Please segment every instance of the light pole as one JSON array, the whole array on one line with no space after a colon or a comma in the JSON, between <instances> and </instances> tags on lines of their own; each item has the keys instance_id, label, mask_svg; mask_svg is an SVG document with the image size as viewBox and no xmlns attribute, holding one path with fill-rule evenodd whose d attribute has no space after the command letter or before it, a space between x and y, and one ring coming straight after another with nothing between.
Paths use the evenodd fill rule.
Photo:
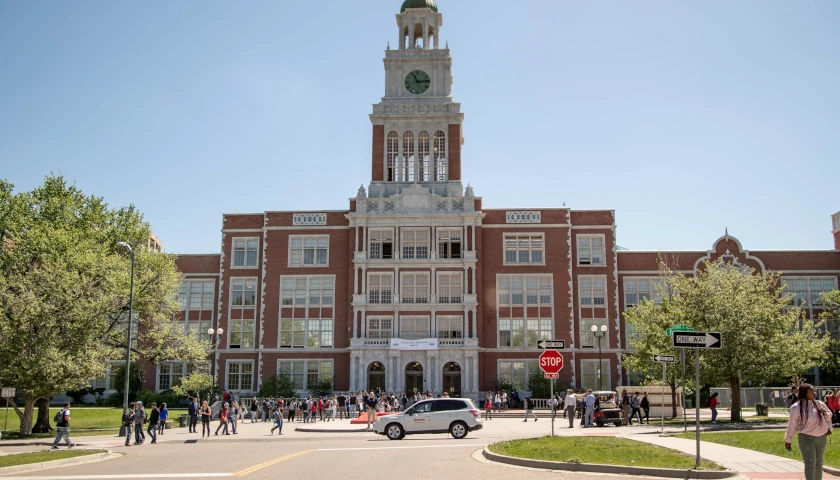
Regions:
<instances>
[{"instance_id":1,"label":"light pole","mask_svg":"<svg viewBox=\"0 0 840 480\"><path fill-rule=\"evenodd\" d=\"M215 330L211 328L207 330L207 334L211 336L212 352L211 368L212 370L212 382L210 392L208 395L208 404L210 404L212 400L212 394L216 386L216 351L218 346L219 338L225 331L220 327Z\"/></svg>"},{"instance_id":2,"label":"light pole","mask_svg":"<svg viewBox=\"0 0 840 480\"><path fill-rule=\"evenodd\" d=\"M597 371L598 375L597 383L599 392L601 389L601 380L602 352L602 348L601 343L602 339L606 336L607 329L607 325L601 325L600 328L594 324L592 327L591 325L591 330L594 336L598 339L599 361L598 367Z\"/></svg>"},{"instance_id":3,"label":"light pole","mask_svg":"<svg viewBox=\"0 0 840 480\"><path fill-rule=\"evenodd\" d=\"M131 261L130 287L129 304L128 327L125 366L125 379L123 405L124 411L128 410L129 398L131 345L132 341L133 300L134 275L135 265L135 254L133 248L126 242L118 242L117 246L123 247L129 250Z\"/></svg>"}]
</instances>

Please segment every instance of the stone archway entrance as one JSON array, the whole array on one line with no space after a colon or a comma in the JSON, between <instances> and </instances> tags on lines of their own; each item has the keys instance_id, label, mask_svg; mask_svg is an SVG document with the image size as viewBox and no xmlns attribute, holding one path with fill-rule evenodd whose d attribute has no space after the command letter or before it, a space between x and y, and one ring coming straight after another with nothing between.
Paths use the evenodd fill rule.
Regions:
<instances>
[{"instance_id":1,"label":"stone archway entrance","mask_svg":"<svg viewBox=\"0 0 840 480\"><path fill-rule=\"evenodd\" d=\"M461 383L461 368L459 364L455 362L449 362L444 365L443 370L443 392L449 393L450 397L460 397L462 392Z\"/></svg>"},{"instance_id":2,"label":"stone archway entrance","mask_svg":"<svg viewBox=\"0 0 840 480\"><path fill-rule=\"evenodd\" d=\"M407 393L422 392L424 391L423 382L423 368L421 364L417 362L410 362L405 369L405 390Z\"/></svg>"},{"instance_id":3,"label":"stone archway entrance","mask_svg":"<svg viewBox=\"0 0 840 480\"><path fill-rule=\"evenodd\" d=\"M372 362L368 368L368 392L385 391L385 366L379 362Z\"/></svg>"}]
</instances>

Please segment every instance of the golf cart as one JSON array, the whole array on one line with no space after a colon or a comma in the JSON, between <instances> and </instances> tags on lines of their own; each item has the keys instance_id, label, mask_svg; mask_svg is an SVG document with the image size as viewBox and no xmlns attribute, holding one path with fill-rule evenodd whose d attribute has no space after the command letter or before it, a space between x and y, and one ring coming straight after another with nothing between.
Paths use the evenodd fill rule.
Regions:
<instances>
[{"instance_id":1,"label":"golf cart","mask_svg":"<svg viewBox=\"0 0 840 480\"><path fill-rule=\"evenodd\" d=\"M598 391L592 393L600 400L597 405L593 416L595 424L599 427L603 427L607 424L613 424L617 427L622 426L622 413L615 401L615 392L609 391Z\"/></svg>"}]
</instances>

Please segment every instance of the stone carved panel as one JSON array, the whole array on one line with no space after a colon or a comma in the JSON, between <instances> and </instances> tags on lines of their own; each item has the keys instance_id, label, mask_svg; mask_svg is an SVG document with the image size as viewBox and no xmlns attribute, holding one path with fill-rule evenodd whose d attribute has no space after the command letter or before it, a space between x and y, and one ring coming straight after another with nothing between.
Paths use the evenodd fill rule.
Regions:
<instances>
[{"instance_id":1,"label":"stone carved panel","mask_svg":"<svg viewBox=\"0 0 840 480\"><path fill-rule=\"evenodd\" d=\"M293 214L293 226L321 226L327 224L327 213L308 213L306 214Z\"/></svg>"},{"instance_id":2,"label":"stone carved panel","mask_svg":"<svg viewBox=\"0 0 840 480\"><path fill-rule=\"evenodd\" d=\"M508 211L506 214L506 223L511 224L541 224L541 212L537 211Z\"/></svg>"}]
</instances>

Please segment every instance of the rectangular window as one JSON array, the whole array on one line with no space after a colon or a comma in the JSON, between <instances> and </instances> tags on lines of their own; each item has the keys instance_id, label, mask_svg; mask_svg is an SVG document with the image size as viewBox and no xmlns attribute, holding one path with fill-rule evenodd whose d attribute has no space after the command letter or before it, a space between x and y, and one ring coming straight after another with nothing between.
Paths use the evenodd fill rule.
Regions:
<instances>
[{"instance_id":1,"label":"rectangular window","mask_svg":"<svg viewBox=\"0 0 840 480\"><path fill-rule=\"evenodd\" d=\"M182 310L214 310L214 290L215 280L186 280L181 283L179 295L179 299Z\"/></svg>"},{"instance_id":2,"label":"rectangular window","mask_svg":"<svg viewBox=\"0 0 840 480\"><path fill-rule=\"evenodd\" d=\"M233 268L257 268L259 248L259 238L233 238Z\"/></svg>"},{"instance_id":3,"label":"rectangular window","mask_svg":"<svg viewBox=\"0 0 840 480\"><path fill-rule=\"evenodd\" d=\"M375 304L391 304L393 300L393 283L394 273L370 273L368 276L368 303Z\"/></svg>"},{"instance_id":4,"label":"rectangular window","mask_svg":"<svg viewBox=\"0 0 840 480\"><path fill-rule=\"evenodd\" d=\"M227 363L227 390L231 392L246 391L252 391L253 387L253 361L229 361Z\"/></svg>"},{"instance_id":5,"label":"rectangular window","mask_svg":"<svg viewBox=\"0 0 840 480\"><path fill-rule=\"evenodd\" d=\"M578 257L578 265L605 265L605 258L604 235L577 235Z\"/></svg>"},{"instance_id":6,"label":"rectangular window","mask_svg":"<svg viewBox=\"0 0 840 480\"><path fill-rule=\"evenodd\" d=\"M438 258L443 259L458 259L462 258L462 243L463 229L459 228L437 228L438 246Z\"/></svg>"},{"instance_id":7,"label":"rectangular window","mask_svg":"<svg viewBox=\"0 0 840 480\"><path fill-rule=\"evenodd\" d=\"M541 232L537 234L505 234L504 239L505 250L504 265L540 265L544 264L544 236Z\"/></svg>"},{"instance_id":8,"label":"rectangular window","mask_svg":"<svg viewBox=\"0 0 840 480\"><path fill-rule=\"evenodd\" d=\"M304 391L314 388L321 380L328 379L333 379L334 360L311 360L298 360L294 361L278 360L277 365L277 369L278 373L286 373L290 375L295 385L296 389Z\"/></svg>"},{"instance_id":9,"label":"rectangular window","mask_svg":"<svg viewBox=\"0 0 840 480\"><path fill-rule=\"evenodd\" d=\"M498 319L499 329L499 343L500 347L524 348L525 328L525 321L521 319Z\"/></svg>"},{"instance_id":10,"label":"rectangular window","mask_svg":"<svg viewBox=\"0 0 840 480\"><path fill-rule=\"evenodd\" d=\"M588 307L594 307L605 306L606 290L606 277L600 276L593 277L587 276L579 276L579 301L581 306Z\"/></svg>"},{"instance_id":11,"label":"rectangular window","mask_svg":"<svg viewBox=\"0 0 840 480\"><path fill-rule=\"evenodd\" d=\"M369 259L393 259L393 243L394 233L392 229L371 229L368 231L369 243Z\"/></svg>"},{"instance_id":12,"label":"rectangular window","mask_svg":"<svg viewBox=\"0 0 840 480\"><path fill-rule=\"evenodd\" d=\"M306 370L306 361L301 360L299 361L284 361L278 360L277 365L278 374L287 374L291 377L296 389L301 390L305 390L305 377L304 373Z\"/></svg>"},{"instance_id":13,"label":"rectangular window","mask_svg":"<svg viewBox=\"0 0 840 480\"><path fill-rule=\"evenodd\" d=\"M416 316L400 316L400 329L401 331L400 338L408 340L412 340L425 339L430 337L430 317Z\"/></svg>"},{"instance_id":14,"label":"rectangular window","mask_svg":"<svg viewBox=\"0 0 840 480\"><path fill-rule=\"evenodd\" d=\"M524 305L535 306L551 306L552 302L552 276L521 276L505 275L498 277L497 287L498 303L501 306L520 306Z\"/></svg>"},{"instance_id":15,"label":"rectangular window","mask_svg":"<svg viewBox=\"0 0 840 480\"><path fill-rule=\"evenodd\" d=\"M233 278L231 284L231 308L254 308L256 305L256 290L257 278Z\"/></svg>"},{"instance_id":16,"label":"rectangular window","mask_svg":"<svg viewBox=\"0 0 840 480\"><path fill-rule=\"evenodd\" d=\"M454 303L463 303L463 273L459 272L439 272L437 279L438 303L443 303L447 304Z\"/></svg>"},{"instance_id":17,"label":"rectangular window","mask_svg":"<svg viewBox=\"0 0 840 480\"><path fill-rule=\"evenodd\" d=\"M598 340L592 329L593 325L599 329L608 323L606 319L580 319L580 327L581 347L586 348L598 347ZM609 329L605 336L601 338L601 348L608 348L609 344Z\"/></svg>"},{"instance_id":18,"label":"rectangular window","mask_svg":"<svg viewBox=\"0 0 840 480\"><path fill-rule=\"evenodd\" d=\"M582 389L585 390L589 389L607 391L611 390L610 377L610 360L602 360L599 367L599 360L581 360L581 373ZM600 373L600 383L598 379Z\"/></svg>"},{"instance_id":19,"label":"rectangular window","mask_svg":"<svg viewBox=\"0 0 840 480\"><path fill-rule=\"evenodd\" d=\"M247 319L235 320L231 319L229 322L229 348L253 349L255 345L255 320L252 319L248 320Z\"/></svg>"},{"instance_id":20,"label":"rectangular window","mask_svg":"<svg viewBox=\"0 0 840 480\"><path fill-rule=\"evenodd\" d=\"M411 229L405 228L401 230L402 252L402 259L429 259L429 229Z\"/></svg>"},{"instance_id":21,"label":"rectangular window","mask_svg":"<svg viewBox=\"0 0 840 480\"><path fill-rule=\"evenodd\" d=\"M463 316L437 316L436 321L438 337L440 339L445 339L454 340L463 338Z\"/></svg>"},{"instance_id":22,"label":"rectangular window","mask_svg":"<svg viewBox=\"0 0 840 480\"><path fill-rule=\"evenodd\" d=\"M320 236L289 236L289 267L308 266L328 266L328 253L329 235L322 235Z\"/></svg>"},{"instance_id":23,"label":"rectangular window","mask_svg":"<svg viewBox=\"0 0 840 480\"><path fill-rule=\"evenodd\" d=\"M648 278L634 277L624 279L624 284L625 306L627 308L641 304L646 300L656 303L661 303L662 300L661 295L662 278Z\"/></svg>"},{"instance_id":24,"label":"rectangular window","mask_svg":"<svg viewBox=\"0 0 840 480\"><path fill-rule=\"evenodd\" d=\"M782 277L782 283L785 289L784 294L790 297L792 303L804 309L823 308L821 293L837 289L837 279L834 277ZM817 314L811 312L810 318L814 318Z\"/></svg>"},{"instance_id":25,"label":"rectangular window","mask_svg":"<svg viewBox=\"0 0 840 480\"><path fill-rule=\"evenodd\" d=\"M631 351L635 351L633 344L641 340L641 334L631 323L627 322L625 323L626 331L626 336L627 348Z\"/></svg>"},{"instance_id":26,"label":"rectangular window","mask_svg":"<svg viewBox=\"0 0 840 480\"><path fill-rule=\"evenodd\" d=\"M520 391L526 391L528 386L528 379L531 374L537 373L541 373L537 360L500 360L498 364L499 366L498 377L500 381L510 381L516 389Z\"/></svg>"},{"instance_id":27,"label":"rectangular window","mask_svg":"<svg viewBox=\"0 0 840 480\"><path fill-rule=\"evenodd\" d=\"M334 331L334 315L333 311L335 283L335 276L295 276L281 278L281 290L282 300L280 324L280 348L329 348L333 347Z\"/></svg>"},{"instance_id":28,"label":"rectangular window","mask_svg":"<svg viewBox=\"0 0 840 480\"><path fill-rule=\"evenodd\" d=\"M157 391L166 391L177 385L185 374L185 362L163 362L158 364L158 380Z\"/></svg>"},{"instance_id":29,"label":"rectangular window","mask_svg":"<svg viewBox=\"0 0 840 480\"><path fill-rule=\"evenodd\" d=\"M402 274L401 279L402 290L401 293L401 302L411 304L424 304L429 303L429 280L430 278L428 273L422 273L418 274Z\"/></svg>"},{"instance_id":30,"label":"rectangular window","mask_svg":"<svg viewBox=\"0 0 840 480\"><path fill-rule=\"evenodd\" d=\"M392 338L392 333L393 317L367 317L367 339L379 339L386 340Z\"/></svg>"}]
</instances>

